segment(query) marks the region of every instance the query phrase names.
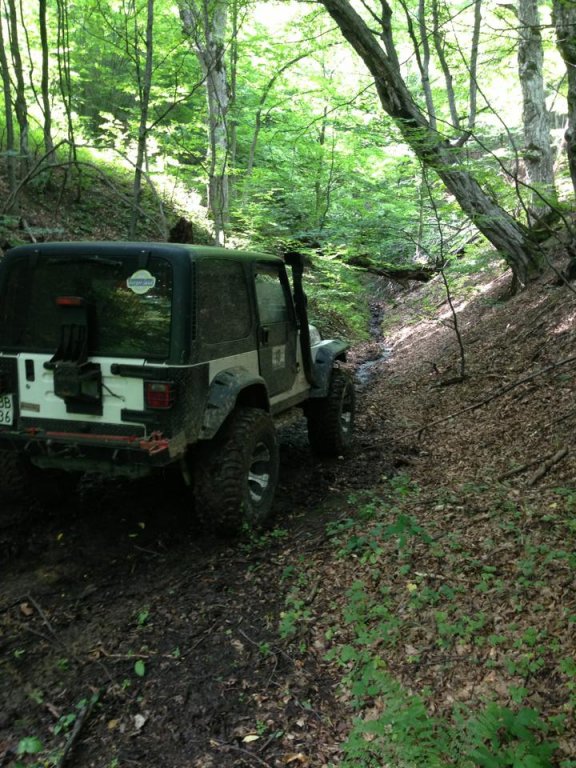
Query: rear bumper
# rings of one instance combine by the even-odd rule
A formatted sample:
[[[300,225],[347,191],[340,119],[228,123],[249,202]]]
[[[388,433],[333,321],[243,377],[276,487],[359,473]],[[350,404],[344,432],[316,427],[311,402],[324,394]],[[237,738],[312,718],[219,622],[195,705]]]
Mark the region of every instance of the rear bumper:
[[[168,466],[183,457],[186,451],[186,441],[182,438],[169,438],[159,432],[154,432],[147,436],[109,434],[105,432],[88,434],[35,429],[31,428],[22,431],[0,430],[0,449],[13,450],[27,456],[33,464],[42,468],[57,468],[75,471],[89,471],[114,475],[118,474],[135,475],[146,474],[153,469]]]

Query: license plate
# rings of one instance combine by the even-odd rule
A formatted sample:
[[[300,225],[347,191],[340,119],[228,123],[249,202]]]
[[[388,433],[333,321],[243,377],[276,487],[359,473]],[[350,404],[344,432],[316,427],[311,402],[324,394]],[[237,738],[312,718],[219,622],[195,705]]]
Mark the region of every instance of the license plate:
[[[0,425],[12,425],[13,421],[13,395],[0,395]]]

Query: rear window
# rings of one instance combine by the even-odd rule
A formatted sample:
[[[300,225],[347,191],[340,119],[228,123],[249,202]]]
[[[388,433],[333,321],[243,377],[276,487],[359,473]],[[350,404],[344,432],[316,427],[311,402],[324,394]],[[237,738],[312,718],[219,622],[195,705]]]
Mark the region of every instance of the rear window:
[[[60,342],[63,326],[67,321],[67,310],[57,304],[58,297],[77,297],[85,300],[88,316],[88,346],[90,354],[164,359],[169,356],[173,280],[171,263],[159,257],[151,257],[143,268],[136,258],[117,258],[52,256],[41,258],[23,258],[12,263],[0,309],[0,343],[5,347],[23,351],[55,352]]]

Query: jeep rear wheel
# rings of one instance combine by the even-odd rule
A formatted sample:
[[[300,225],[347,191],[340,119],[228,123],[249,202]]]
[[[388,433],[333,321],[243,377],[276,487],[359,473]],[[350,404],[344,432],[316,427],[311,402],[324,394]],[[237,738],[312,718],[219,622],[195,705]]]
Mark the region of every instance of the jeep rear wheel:
[[[61,470],[45,470],[35,467],[26,456],[10,450],[0,450],[0,499],[12,502],[39,502],[41,506],[49,507],[64,503],[77,487],[80,477],[80,473],[71,473]]]
[[[327,456],[337,456],[345,452],[351,444],[354,423],[355,403],[355,395],[353,382],[348,373],[341,369],[335,368],[332,373],[328,395],[324,398],[309,401],[306,408],[309,441],[312,449],[315,453]]]
[[[196,452],[193,465],[194,483],[197,513],[205,528],[220,535],[237,535],[244,527],[256,528],[262,525],[270,514],[278,479],[279,457],[277,438],[273,421],[267,412],[252,408],[241,408],[231,416],[220,438]]]
[[[16,452],[2,449],[0,452],[0,498],[7,501],[25,501],[30,500],[31,495],[30,490],[32,468],[28,461]]]

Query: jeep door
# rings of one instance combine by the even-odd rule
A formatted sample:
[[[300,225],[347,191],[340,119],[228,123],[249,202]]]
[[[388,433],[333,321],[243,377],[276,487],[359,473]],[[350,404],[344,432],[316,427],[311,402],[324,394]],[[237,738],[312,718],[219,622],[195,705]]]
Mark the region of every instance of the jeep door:
[[[259,325],[258,330],[260,371],[267,384],[271,396],[290,390],[294,383],[297,371],[297,328],[288,280],[283,265],[259,263],[255,267],[255,287]]]

